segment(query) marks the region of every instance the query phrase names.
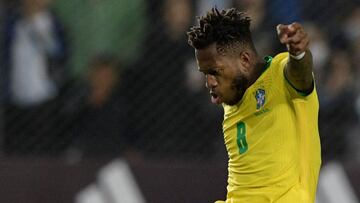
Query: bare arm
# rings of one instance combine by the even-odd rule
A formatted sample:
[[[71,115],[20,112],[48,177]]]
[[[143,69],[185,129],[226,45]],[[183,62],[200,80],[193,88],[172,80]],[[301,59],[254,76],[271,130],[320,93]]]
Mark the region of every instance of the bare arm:
[[[312,60],[312,55],[308,48],[309,43],[309,39],[307,35],[302,27],[299,23],[293,23],[289,25],[278,25],[277,28],[279,38],[281,43],[286,45],[288,50],[290,54],[289,60],[285,68],[285,76],[289,81],[293,87],[304,93],[310,93],[313,88],[313,82],[312,69],[313,65]]]

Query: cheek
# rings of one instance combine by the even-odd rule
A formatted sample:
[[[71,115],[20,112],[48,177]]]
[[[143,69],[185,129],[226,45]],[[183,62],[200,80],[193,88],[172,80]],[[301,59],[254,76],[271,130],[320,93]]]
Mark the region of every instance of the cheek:
[[[230,79],[220,81],[219,83],[221,88],[220,87],[221,91],[222,95],[228,97],[234,95],[236,91],[236,88],[233,87],[233,79],[229,78]]]
[[[229,78],[226,82],[226,85],[224,85],[224,90],[226,87],[228,94],[234,95],[239,93],[240,92],[244,91],[245,86],[247,82],[246,78],[240,73],[236,73],[238,74],[234,74],[233,77]]]

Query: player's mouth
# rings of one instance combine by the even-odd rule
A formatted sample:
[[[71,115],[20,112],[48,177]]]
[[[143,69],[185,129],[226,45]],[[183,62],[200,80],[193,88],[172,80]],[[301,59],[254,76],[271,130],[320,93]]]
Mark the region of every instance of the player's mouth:
[[[215,104],[221,104],[222,102],[221,97],[220,99],[219,95],[212,91],[210,91],[211,98],[211,102]]]

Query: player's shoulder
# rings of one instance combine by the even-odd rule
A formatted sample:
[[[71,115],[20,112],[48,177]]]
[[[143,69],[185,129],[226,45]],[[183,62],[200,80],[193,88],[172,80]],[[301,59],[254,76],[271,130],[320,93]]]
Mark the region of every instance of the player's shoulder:
[[[289,55],[289,53],[287,52],[283,52],[278,54],[273,57],[272,56],[270,67],[271,71],[272,69],[271,73],[276,75],[281,74],[281,73],[286,65],[288,61]]]
[[[272,62],[276,64],[281,63],[285,61],[286,62],[289,56],[289,53],[287,52],[283,52],[281,53],[280,53],[274,56]]]

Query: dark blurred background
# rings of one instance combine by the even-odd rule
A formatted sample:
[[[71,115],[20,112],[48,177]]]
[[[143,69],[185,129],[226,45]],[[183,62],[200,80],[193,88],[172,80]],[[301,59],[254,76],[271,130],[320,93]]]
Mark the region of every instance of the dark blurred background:
[[[215,5],[219,8],[236,7],[247,12],[251,16],[253,37],[259,53],[262,57],[268,55],[273,56],[286,49],[277,40],[275,26],[296,21],[303,24],[311,39],[310,48],[314,57],[314,71],[320,103],[319,127],[322,140],[323,166],[335,162],[342,166],[356,195],[360,195],[360,136],[359,114],[360,107],[360,0],[302,0],[120,0],[0,0],[0,145],[0,202],[86,202],[75,197],[82,188],[97,181],[99,171],[107,164],[119,159],[129,165],[146,202],[208,202],[225,197],[227,155],[224,146],[221,128],[222,116],[221,107],[210,104],[203,76],[198,73],[192,48],[188,46],[186,33],[199,16]]]

